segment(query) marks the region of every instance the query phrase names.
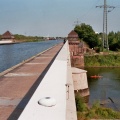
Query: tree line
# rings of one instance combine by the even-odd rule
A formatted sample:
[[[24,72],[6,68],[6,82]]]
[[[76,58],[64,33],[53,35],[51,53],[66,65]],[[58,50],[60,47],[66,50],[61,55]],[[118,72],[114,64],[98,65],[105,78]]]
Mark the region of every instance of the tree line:
[[[28,36],[16,34],[14,36],[17,41],[23,41],[30,42],[34,41],[32,42],[39,41],[43,40],[43,37],[33,36]]]
[[[40,41],[44,39],[44,37],[34,36],[27,36],[18,34],[14,34],[15,40],[15,41],[22,42],[33,42]],[[0,35],[0,40],[2,36],[3,35]]]
[[[89,25],[85,25],[87,24],[83,23],[79,25],[77,25],[75,26],[74,31],[78,33],[79,38],[88,44],[90,48],[93,48],[99,51],[103,50],[102,49],[102,39],[103,33],[95,33],[95,32],[91,26]],[[108,33],[108,39],[109,49],[113,51],[119,51],[120,49],[120,31],[116,32],[112,32],[114,31]]]

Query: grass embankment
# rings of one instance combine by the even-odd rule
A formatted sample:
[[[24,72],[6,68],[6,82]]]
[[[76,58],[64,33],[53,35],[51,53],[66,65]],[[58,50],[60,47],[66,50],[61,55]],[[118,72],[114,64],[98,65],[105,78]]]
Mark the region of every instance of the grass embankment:
[[[43,41],[43,37],[33,36],[29,36],[19,35],[18,34],[14,35],[15,37],[15,41],[18,42],[34,42]]]
[[[107,54],[109,55],[96,55],[86,56],[84,57],[85,67],[120,67],[120,54],[114,54],[116,55],[112,54]]]
[[[94,103],[92,107],[90,108],[88,108],[86,104],[84,102],[83,98],[82,98],[78,95],[76,95],[76,100],[77,114],[78,120],[83,120],[98,119],[120,119],[120,112],[115,111],[109,108],[105,108],[100,106],[99,102]]]

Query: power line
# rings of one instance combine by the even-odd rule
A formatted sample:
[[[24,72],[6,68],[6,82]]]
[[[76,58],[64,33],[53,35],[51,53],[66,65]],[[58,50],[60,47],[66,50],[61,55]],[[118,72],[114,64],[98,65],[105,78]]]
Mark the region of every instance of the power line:
[[[92,10],[93,12],[95,8],[93,7],[101,0],[97,0],[95,4],[94,5],[93,4],[91,8],[86,11],[88,12],[86,12],[82,15],[81,16],[82,19],[89,15],[91,16],[92,14]]]
[[[107,33],[107,21],[108,21],[107,17],[107,13],[112,11],[112,10],[116,7],[107,5],[107,0],[104,0],[104,5],[96,6],[96,8],[99,7],[99,8],[103,8],[103,46],[102,44],[103,49],[106,48],[109,50],[108,38]],[[109,9],[109,10],[108,11],[108,9]]]
[[[80,25],[81,21],[79,21],[77,17],[77,22],[76,20],[74,23],[75,26]]]

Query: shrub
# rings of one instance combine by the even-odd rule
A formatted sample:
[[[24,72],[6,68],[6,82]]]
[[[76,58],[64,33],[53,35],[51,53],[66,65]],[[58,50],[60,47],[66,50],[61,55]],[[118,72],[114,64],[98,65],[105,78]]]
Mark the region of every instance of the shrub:
[[[82,112],[87,110],[87,107],[85,103],[84,102],[83,98],[78,94],[75,96],[76,105],[77,111],[78,111]]]
[[[85,56],[84,60],[86,68],[87,67],[95,67],[93,66],[98,67],[110,67],[115,66],[113,67],[118,66],[120,66],[120,61],[119,63],[120,59],[120,55],[119,54],[115,55],[111,54],[109,55],[99,55],[89,56]]]
[[[96,101],[92,106],[91,110],[92,109],[96,109],[100,107],[100,102],[98,101]]]

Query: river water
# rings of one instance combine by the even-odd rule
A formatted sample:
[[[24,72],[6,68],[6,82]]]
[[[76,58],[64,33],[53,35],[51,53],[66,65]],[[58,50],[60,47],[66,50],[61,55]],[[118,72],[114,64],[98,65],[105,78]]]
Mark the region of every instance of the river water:
[[[120,111],[120,68],[85,68],[86,71],[87,69],[88,82],[90,93],[89,100],[89,104],[92,105],[95,101],[99,101],[101,105],[106,106],[104,107],[109,107]],[[93,75],[100,75],[104,77],[97,79],[95,79],[89,77]]]
[[[24,60],[25,60],[45,50],[63,41],[61,40],[52,40],[50,41],[33,42],[29,42],[16,44],[3,45],[0,45],[0,72],[1,72],[21,62]]]

